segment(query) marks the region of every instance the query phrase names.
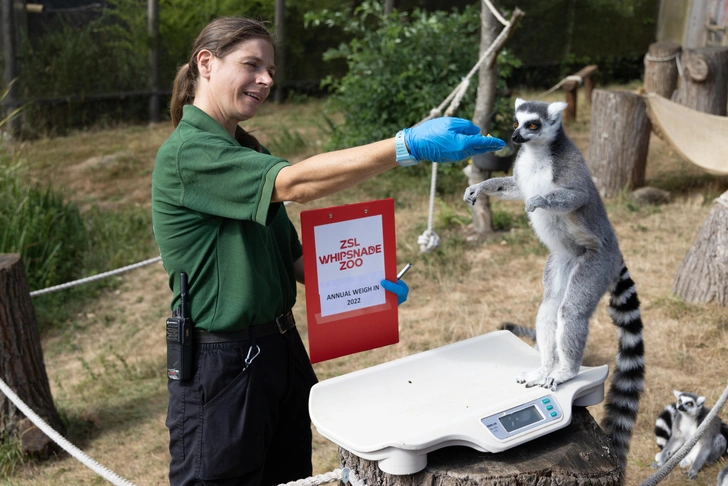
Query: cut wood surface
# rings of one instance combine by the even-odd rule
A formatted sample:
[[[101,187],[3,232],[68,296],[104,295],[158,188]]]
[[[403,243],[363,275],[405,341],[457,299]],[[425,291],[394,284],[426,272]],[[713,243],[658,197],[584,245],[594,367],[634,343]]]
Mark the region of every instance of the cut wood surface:
[[[496,485],[503,486],[537,485],[584,486],[607,486],[620,484],[620,472],[616,457],[611,452],[609,440],[586,409],[582,407],[574,407],[571,424],[565,428],[509,450],[497,454],[483,453],[464,446],[448,447],[428,453],[428,463],[424,470],[412,475],[401,476],[386,474],[379,469],[377,461],[367,461],[339,447],[339,467],[348,467],[355,473],[357,478],[369,485],[388,486],[419,486],[423,485],[456,486]]]

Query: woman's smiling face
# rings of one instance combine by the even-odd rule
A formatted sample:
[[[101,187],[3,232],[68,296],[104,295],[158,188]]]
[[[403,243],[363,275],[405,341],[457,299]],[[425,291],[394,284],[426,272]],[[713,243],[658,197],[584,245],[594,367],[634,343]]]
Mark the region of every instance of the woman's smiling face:
[[[209,90],[208,95],[212,111],[211,115],[225,127],[252,118],[256,113],[258,108],[268,96],[273,83],[273,77],[275,73],[274,54],[274,48],[268,40],[258,38],[254,38],[242,42],[232,51],[221,59],[213,55],[209,58]]]

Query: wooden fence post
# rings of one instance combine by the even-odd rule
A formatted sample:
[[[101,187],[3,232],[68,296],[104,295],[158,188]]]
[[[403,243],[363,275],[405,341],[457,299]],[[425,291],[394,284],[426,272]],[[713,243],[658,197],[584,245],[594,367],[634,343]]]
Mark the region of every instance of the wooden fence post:
[[[727,112],[728,92],[728,47],[704,47],[693,49],[684,49],[680,58],[683,71],[675,98],[676,102],[695,110],[720,116],[726,116]]]
[[[515,486],[525,484],[551,485],[616,486],[621,484],[621,471],[616,458],[612,453],[609,439],[593,419],[586,408],[574,406],[571,424],[565,428],[509,450],[495,454],[479,452],[472,448],[461,446],[452,446],[430,452],[427,459],[428,463],[423,471],[410,475],[391,475],[380,470],[376,461],[369,461],[356,456],[345,449],[339,448],[339,466],[349,468],[357,477],[368,485],[389,486],[418,486],[426,484],[435,484],[445,486],[473,486],[489,484],[504,486]]]
[[[651,128],[651,124],[646,114],[646,104],[641,96],[633,93],[601,90],[596,89],[594,93],[588,154],[586,161],[601,197],[612,197],[625,187],[635,189],[644,185],[645,171]]]
[[[670,100],[677,86],[678,74],[678,57],[682,48],[680,45],[672,42],[658,42],[650,44],[644,60],[645,69],[644,80],[644,88],[647,93],[655,93]]]
[[[593,76],[597,69],[597,65],[590,65],[583,68],[573,75],[575,79],[564,82],[561,89],[566,92],[566,99],[567,105],[564,118],[568,123],[576,120],[578,87],[583,84],[585,91],[585,98],[589,104],[592,99],[592,93],[594,85]]]
[[[18,396],[27,405],[55,430],[61,434],[65,434],[65,428],[54,405],[44,364],[40,339],[24,267],[19,254],[0,254],[0,377]],[[22,437],[23,452],[46,459],[51,452],[57,450],[55,443],[29,421],[4,394],[0,393],[0,439],[5,435],[12,438]]]

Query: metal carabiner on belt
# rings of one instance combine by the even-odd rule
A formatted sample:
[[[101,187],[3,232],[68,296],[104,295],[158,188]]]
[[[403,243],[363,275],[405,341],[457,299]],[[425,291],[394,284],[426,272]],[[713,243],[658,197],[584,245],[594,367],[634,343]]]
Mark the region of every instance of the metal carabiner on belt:
[[[249,348],[247,355],[244,361],[246,365],[246,367],[248,366],[257,358],[261,351],[259,346],[255,345],[251,345]],[[256,349],[255,354],[251,355],[252,352],[254,347]]]

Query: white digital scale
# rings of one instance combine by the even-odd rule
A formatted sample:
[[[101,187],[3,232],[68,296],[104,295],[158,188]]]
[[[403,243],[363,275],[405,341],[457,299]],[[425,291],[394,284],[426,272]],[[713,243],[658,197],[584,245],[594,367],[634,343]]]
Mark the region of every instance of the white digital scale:
[[[427,466],[427,453],[447,446],[468,446],[482,452],[500,452],[563,428],[571,422],[571,405],[588,406],[600,403],[604,397],[604,383],[608,374],[608,366],[581,367],[579,374],[553,391],[540,387],[527,388],[515,381],[519,373],[540,367],[540,353],[507,330],[487,334],[323,381],[312,387],[309,402],[310,416],[319,433],[339,446],[364,459],[377,462],[384,473],[399,475],[414,474]]]

